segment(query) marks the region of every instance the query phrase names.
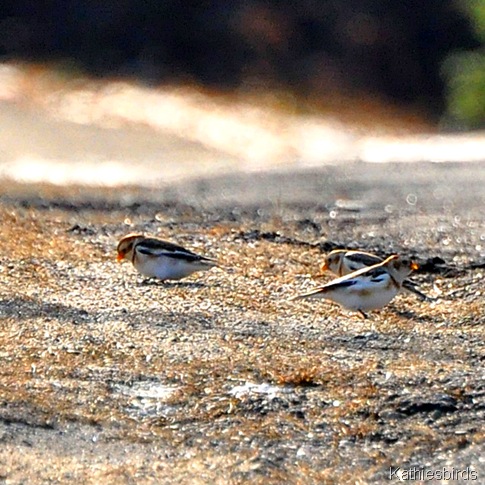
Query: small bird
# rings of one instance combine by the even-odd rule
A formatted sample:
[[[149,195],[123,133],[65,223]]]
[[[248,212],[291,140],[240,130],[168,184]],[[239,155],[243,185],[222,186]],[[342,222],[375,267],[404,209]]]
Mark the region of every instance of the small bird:
[[[326,257],[325,261],[320,268],[322,272],[329,270],[340,277],[354,272],[363,268],[368,267],[383,262],[383,259],[373,254],[361,251],[348,250],[344,249],[339,249],[331,251]],[[417,284],[407,278],[402,285],[404,289],[414,294],[422,300],[428,300],[430,299],[416,288]]]
[[[384,307],[397,295],[406,277],[414,270],[418,268],[417,264],[394,254],[382,262],[359,270],[336,279],[325,285],[316,288],[304,294],[295,296],[291,300],[310,298],[323,298],[338,303],[343,307],[353,311],[357,311],[367,318],[366,312]]]
[[[140,233],[134,233],[124,236],[119,242],[117,248],[117,260],[120,261],[126,259],[130,260],[139,273],[149,278],[157,278],[163,280],[178,280],[188,276],[197,271],[204,271],[218,265],[215,260],[196,254],[174,243],[168,242],[156,237],[147,237]]]

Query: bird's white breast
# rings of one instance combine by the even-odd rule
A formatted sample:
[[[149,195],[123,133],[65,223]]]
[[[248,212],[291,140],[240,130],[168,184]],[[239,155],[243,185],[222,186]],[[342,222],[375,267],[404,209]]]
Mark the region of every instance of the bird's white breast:
[[[151,257],[147,257],[142,254],[138,254],[134,262],[135,267],[143,276],[159,278],[163,280],[168,279],[180,279],[188,276],[199,269],[194,263],[181,259],[163,256]]]
[[[359,310],[368,311],[381,308],[389,303],[398,293],[398,288],[393,284],[391,284],[389,275],[382,275],[382,281],[373,282],[365,278],[360,279],[356,284],[346,287],[338,287],[323,294],[322,296],[341,305],[346,308],[355,311]]]

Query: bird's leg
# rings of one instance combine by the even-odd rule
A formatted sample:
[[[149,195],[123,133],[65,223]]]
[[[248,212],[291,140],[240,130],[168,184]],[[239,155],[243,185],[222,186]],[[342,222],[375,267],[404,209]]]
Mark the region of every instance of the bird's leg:
[[[362,310],[358,310],[358,312],[362,315],[364,319],[367,319],[368,317],[368,315],[364,312]]]

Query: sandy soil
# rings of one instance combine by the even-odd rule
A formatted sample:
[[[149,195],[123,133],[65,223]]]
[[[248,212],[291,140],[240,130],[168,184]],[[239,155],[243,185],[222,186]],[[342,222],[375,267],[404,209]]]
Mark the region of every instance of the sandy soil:
[[[0,257],[0,483],[222,483],[389,483],[389,467],[470,470],[485,478],[484,450],[485,386],[484,372],[485,164],[387,165],[353,164],[310,171],[237,175],[145,188],[94,189],[2,183],[0,203],[2,253]],[[399,251],[415,258],[422,266],[413,278],[431,299],[424,302],[406,293],[367,320],[325,302],[287,302],[288,298],[319,283],[314,278],[323,254],[334,247],[361,248],[384,255]],[[176,283],[144,283],[129,264],[117,264],[114,251],[117,240],[130,231],[157,234],[217,259],[223,267]]]

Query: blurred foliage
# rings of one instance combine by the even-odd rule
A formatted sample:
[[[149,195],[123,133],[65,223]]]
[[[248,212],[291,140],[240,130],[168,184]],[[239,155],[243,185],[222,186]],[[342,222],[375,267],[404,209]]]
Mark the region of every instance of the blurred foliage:
[[[135,76],[147,82],[193,82],[219,89],[285,89],[304,97],[328,99],[333,93],[376,96],[419,109],[438,119],[445,108],[445,86],[441,71],[444,59],[458,49],[473,49],[478,44],[467,18],[455,0],[299,0],[125,0],[1,0],[0,5],[0,58],[51,61],[99,75]]]
[[[465,128],[485,128],[485,0],[466,0],[463,4],[470,14],[477,36],[481,42],[480,47],[473,51],[460,53],[451,56],[444,64],[444,72],[448,82],[448,123]]]

